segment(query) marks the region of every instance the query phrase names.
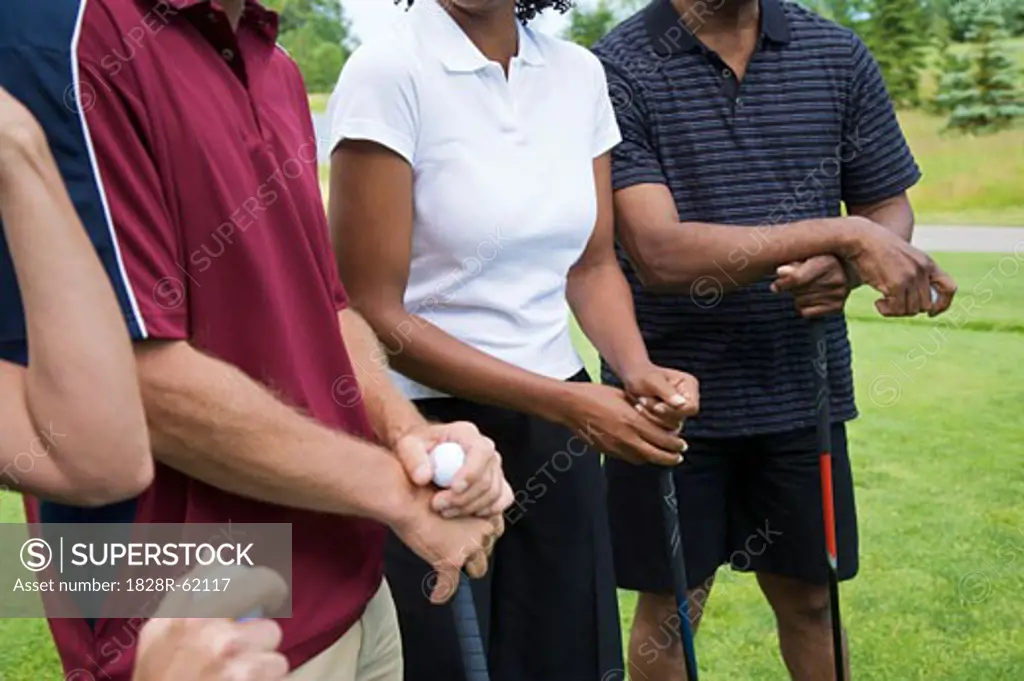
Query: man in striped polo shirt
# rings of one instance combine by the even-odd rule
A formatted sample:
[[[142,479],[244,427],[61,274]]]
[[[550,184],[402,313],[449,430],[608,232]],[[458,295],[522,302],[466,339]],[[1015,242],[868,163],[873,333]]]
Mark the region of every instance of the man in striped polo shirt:
[[[720,564],[753,572],[776,615],[783,657],[794,679],[820,681],[833,677],[813,399],[808,318],[827,314],[840,577],[849,580],[857,571],[857,529],[844,423],[856,417],[846,323],[841,313],[850,290],[864,282],[883,293],[877,309],[887,316],[942,313],[950,305],[956,285],[929,257],[908,245],[915,219],[906,192],[921,176],[899,127],[876,62],[855,34],[785,0],[656,0],[601,41],[594,49],[605,64],[624,142],[613,153],[621,263],[633,287],[638,318],[654,362],[691,372],[702,381],[702,413],[686,426],[690,449],[676,476],[692,605],[697,620]],[[631,665],[641,678],[666,681],[685,678],[678,640],[666,652],[661,631],[675,610],[658,506],[657,472],[610,461],[606,464],[619,585],[641,592],[631,639]],[[605,366],[605,381],[617,382]]]

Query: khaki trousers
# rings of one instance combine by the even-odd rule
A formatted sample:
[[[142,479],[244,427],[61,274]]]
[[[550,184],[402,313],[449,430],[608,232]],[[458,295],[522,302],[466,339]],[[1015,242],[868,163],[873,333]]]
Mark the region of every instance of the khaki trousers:
[[[403,666],[401,642],[396,610],[387,582],[383,581],[381,587],[369,603],[361,619],[341,638],[317,656],[289,674],[289,681],[403,681]]]

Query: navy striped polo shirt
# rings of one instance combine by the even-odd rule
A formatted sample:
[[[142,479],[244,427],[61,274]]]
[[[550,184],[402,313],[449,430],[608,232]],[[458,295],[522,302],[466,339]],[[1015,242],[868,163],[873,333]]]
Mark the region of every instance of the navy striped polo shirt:
[[[761,37],[741,83],[719,55],[704,46],[685,26],[699,24],[699,17],[689,17],[685,24],[669,0],[657,0],[616,28],[593,48],[608,72],[609,86],[624,141],[613,153],[615,190],[646,183],[664,184],[671,190],[682,222],[707,222],[760,230],[777,224],[841,216],[841,204],[868,205],[900,194],[920,180],[920,173],[901,131],[876,62],[855,34],[790,1],[762,0]],[[723,295],[714,279],[695,282],[688,295],[654,293],[644,289],[621,248],[618,255],[634,293],[638,321],[653,362],[691,372],[701,380],[702,413],[686,426],[689,437],[732,437],[776,433],[814,425],[814,405],[808,322],[798,315],[791,295],[770,292],[770,278]],[[828,320],[832,420],[845,421],[856,418],[851,367],[851,351],[844,317],[836,315]],[[606,364],[602,378],[612,384],[619,383]]]

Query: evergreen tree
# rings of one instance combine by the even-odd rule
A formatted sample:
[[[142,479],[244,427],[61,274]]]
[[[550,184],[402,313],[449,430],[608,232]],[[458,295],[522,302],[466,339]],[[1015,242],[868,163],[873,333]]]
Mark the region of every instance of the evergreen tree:
[[[607,34],[618,22],[618,18],[606,0],[602,0],[592,9],[576,6],[570,13],[569,17],[570,23],[564,34],[565,38],[583,46],[589,48]]]
[[[967,37],[975,46],[969,98],[953,111],[947,127],[972,134],[994,132],[1011,126],[1015,120],[1024,118],[1024,103],[1019,86],[1019,75],[1012,60],[1006,54],[1005,41],[1008,36],[1003,15],[999,8],[990,7],[977,17],[973,27]]]
[[[935,113],[949,116],[965,107],[970,105],[973,98],[973,87],[971,61],[969,55],[965,53],[956,54],[948,38],[941,47],[941,71],[939,79],[937,93],[932,103]]]
[[[919,85],[922,71],[925,65],[925,49],[930,42],[929,24],[919,0],[874,0],[870,8],[870,14],[861,31],[881,69],[891,97],[896,107],[912,107],[920,104]]]
[[[341,70],[354,45],[349,33],[349,25],[345,17],[339,0],[263,0],[267,7],[280,13],[278,41],[299,65],[308,90],[312,92],[329,92],[333,87]]]

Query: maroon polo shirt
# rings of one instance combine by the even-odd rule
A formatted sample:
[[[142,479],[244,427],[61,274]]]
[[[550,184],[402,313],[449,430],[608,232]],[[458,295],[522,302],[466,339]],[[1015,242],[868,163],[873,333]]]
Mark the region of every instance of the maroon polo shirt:
[[[315,135],[303,82],[294,61],[276,44],[277,16],[250,0],[236,34],[215,0],[88,0],[78,43],[79,95],[123,265],[145,339],[185,340],[201,351],[237,367],[290,404],[328,426],[369,439],[373,436],[359,396],[336,391],[337,381],[355,375],[340,334],[337,314],[347,303],[333,263],[319,185]],[[293,526],[293,617],[283,621],[283,650],[296,667],[341,637],[359,617],[381,583],[384,527],[366,520],[299,511],[234,496],[161,466],[151,489],[136,500],[136,522],[281,522]],[[53,620],[51,624],[67,670],[84,669],[101,679],[129,680],[134,640],[122,622],[100,620],[92,628],[82,621]],[[299,449],[275,453],[282,457],[302,457]]]

